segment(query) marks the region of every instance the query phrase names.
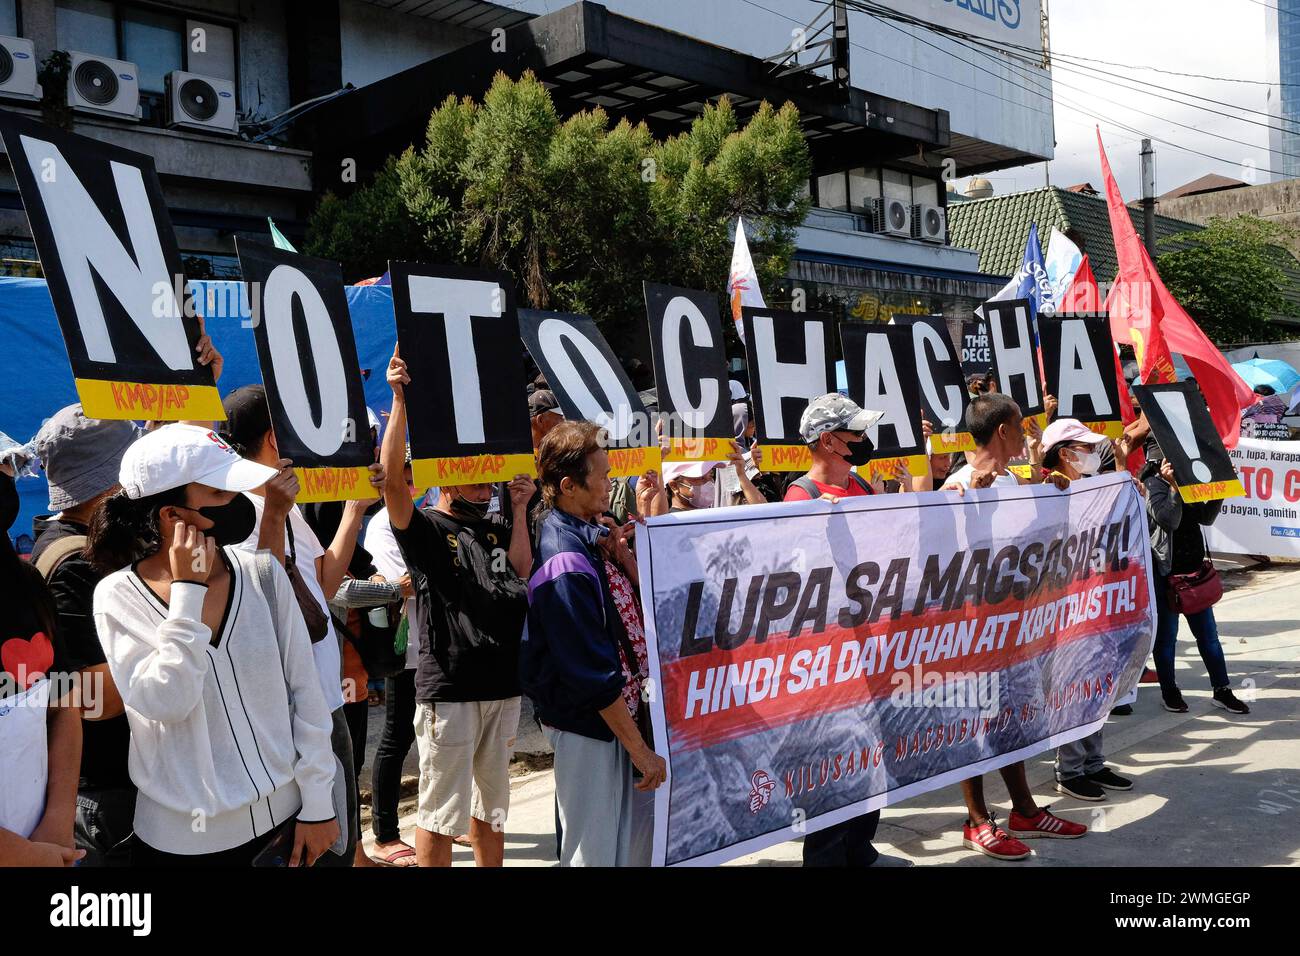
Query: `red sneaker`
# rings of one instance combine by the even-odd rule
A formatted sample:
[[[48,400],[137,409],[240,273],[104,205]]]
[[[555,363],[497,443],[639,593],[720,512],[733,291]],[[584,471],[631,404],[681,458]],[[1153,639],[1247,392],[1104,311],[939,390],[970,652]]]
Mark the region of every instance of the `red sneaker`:
[[[1157,673],[1152,669],[1145,666],[1143,672],[1138,683],[1144,685],[1155,684],[1159,683],[1159,678]]]
[[[1031,854],[1030,848],[1012,837],[992,819],[977,826],[969,822],[963,824],[963,843],[966,847],[983,853],[992,858],[1011,861],[1023,859]]]
[[[1025,817],[1013,810],[1010,815],[1009,826],[1011,834],[1022,839],[1029,838],[1074,839],[1084,836],[1088,830],[1087,826],[1069,821],[1055,816],[1046,809],[1041,809],[1035,817]]]

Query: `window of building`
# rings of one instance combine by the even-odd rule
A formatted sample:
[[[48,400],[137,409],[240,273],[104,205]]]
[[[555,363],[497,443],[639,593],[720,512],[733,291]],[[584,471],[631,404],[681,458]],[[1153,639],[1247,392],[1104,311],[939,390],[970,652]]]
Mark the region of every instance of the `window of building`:
[[[863,213],[871,211],[872,200],[881,197],[881,188],[878,169],[860,167],[848,170],[848,191],[850,208],[855,212]]]
[[[912,176],[912,186],[913,204],[940,205],[939,181],[919,176]]]
[[[88,53],[113,58],[118,58],[118,48],[114,4],[105,0],[60,0],[56,9],[56,27],[59,49]]]
[[[0,35],[19,37],[18,8],[18,0],[0,0]]]
[[[886,168],[882,170],[883,192],[884,197],[888,199],[897,199],[910,204],[912,200],[912,188],[911,177],[908,173]]]
[[[842,171],[818,177],[818,206],[825,209],[848,210],[848,193],[845,175]]]
[[[122,7],[122,58],[136,64],[141,91],[161,93],[165,90],[165,76],[172,71],[182,69],[184,64],[184,20],[179,17],[140,8]]]

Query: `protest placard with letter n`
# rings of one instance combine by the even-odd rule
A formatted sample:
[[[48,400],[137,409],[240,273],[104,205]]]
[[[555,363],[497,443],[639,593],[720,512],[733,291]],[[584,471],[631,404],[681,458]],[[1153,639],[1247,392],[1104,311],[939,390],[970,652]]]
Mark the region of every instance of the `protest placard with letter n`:
[[[1033,338],[1030,301],[1023,299],[989,300],[981,306],[989,328],[990,350],[994,374],[1000,391],[1012,397],[1020,407],[1027,431],[1031,420],[1036,420],[1040,428],[1046,426],[1045,403],[1039,354]]]
[[[510,480],[517,475],[536,476],[527,410],[524,365],[512,284],[505,272],[398,262],[390,263],[398,344],[412,381],[406,388],[414,481],[418,487],[459,485]]]
[[[544,375],[566,418],[593,422],[606,430],[611,477],[621,477],[642,474],[660,467],[660,448],[643,402],[626,373],[592,319],[588,316],[535,310],[522,309],[518,312],[521,336],[530,354]]]
[[[9,112],[0,111],[0,133],[12,166],[66,346],[78,395],[86,416],[104,419],[221,420],[225,417],[211,370],[195,361],[201,329],[182,273],[180,255],[151,157],[47,126]]]
[[[658,405],[669,445],[665,459],[670,461],[723,460],[732,452],[733,424],[730,412],[725,350],[716,297],[709,293],[643,282],[657,390]]]
[[[254,336],[279,454],[293,461],[300,485],[299,502],[376,498],[377,492],[369,482],[367,466],[375,461],[354,337],[339,264],[284,251],[265,243],[237,238],[236,243],[242,272],[253,299]]]
[[[832,391],[834,384],[834,318],[827,313],[796,313],[746,307],[741,312],[748,333],[745,343],[750,389],[756,423],[756,440],[762,451],[764,470],[807,472],[812,464],[811,451],[799,436],[799,423],[810,399]]]

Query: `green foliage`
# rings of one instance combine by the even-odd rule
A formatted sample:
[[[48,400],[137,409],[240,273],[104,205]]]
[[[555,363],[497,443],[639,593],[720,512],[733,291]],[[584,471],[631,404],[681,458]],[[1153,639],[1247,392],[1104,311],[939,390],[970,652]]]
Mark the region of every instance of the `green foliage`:
[[[1161,241],[1160,246],[1171,249],[1158,256],[1157,268],[1168,289],[1215,343],[1276,340],[1294,337],[1290,331],[1272,321],[1273,316],[1300,316],[1300,309],[1294,297],[1300,294],[1295,278],[1300,267],[1285,246],[1297,237],[1293,230],[1254,216],[1241,215],[1231,218],[1212,218],[1204,230],[1179,234]]]
[[[521,301],[532,307],[584,313],[594,317],[617,350],[643,327],[642,279],[716,291],[723,308],[731,251],[730,230],[737,214],[744,216],[760,284],[767,287],[784,275],[794,248],[794,231],[808,210],[801,191],[810,173],[810,161],[795,107],[763,105],[742,129],[728,101],[708,106],[687,133],[657,142],[644,124],[615,123],[599,108],[561,119],[547,90],[530,72],[516,81],[499,74],[481,104],[449,97],[431,116],[423,143],[390,160],[372,182],[344,198],[327,194],[310,220],[306,252],[340,260],[349,279],[381,273],[388,259],[418,259],[506,269],[514,276]]]

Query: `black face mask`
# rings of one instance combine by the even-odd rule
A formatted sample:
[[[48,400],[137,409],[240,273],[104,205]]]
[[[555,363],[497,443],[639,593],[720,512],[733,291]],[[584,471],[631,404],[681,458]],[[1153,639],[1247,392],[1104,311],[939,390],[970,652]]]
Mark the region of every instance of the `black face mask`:
[[[485,520],[488,513],[490,502],[477,503],[469,501],[458,495],[451,502],[450,509],[453,514],[462,520],[472,522]]]
[[[237,494],[230,502],[221,506],[210,506],[194,510],[200,515],[213,522],[212,527],[201,531],[204,535],[212,537],[219,547],[238,544],[249,538],[257,524],[257,516],[255,507],[249,498],[242,494]]]
[[[849,450],[849,454],[841,456],[850,466],[863,466],[871,461],[874,445],[864,433],[860,440],[845,443]]]

